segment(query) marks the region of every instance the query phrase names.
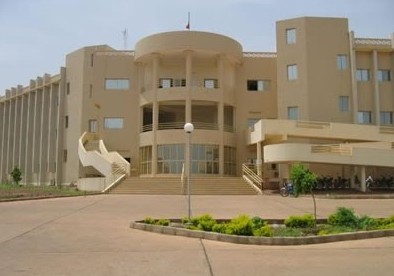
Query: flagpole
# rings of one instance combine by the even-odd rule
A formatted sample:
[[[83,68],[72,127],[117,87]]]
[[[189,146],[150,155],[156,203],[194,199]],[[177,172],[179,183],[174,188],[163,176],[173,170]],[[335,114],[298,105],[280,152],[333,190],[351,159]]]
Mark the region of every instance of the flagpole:
[[[186,30],[187,28],[190,32],[190,12],[188,12],[188,22],[186,26]]]

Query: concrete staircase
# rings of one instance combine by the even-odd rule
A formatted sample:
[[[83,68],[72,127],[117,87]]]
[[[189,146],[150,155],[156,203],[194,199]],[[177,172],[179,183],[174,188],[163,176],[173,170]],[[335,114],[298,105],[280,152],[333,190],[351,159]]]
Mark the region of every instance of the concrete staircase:
[[[183,186],[179,177],[129,177],[112,189],[111,189],[109,193],[116,194],[152,194],[175,195],[180,195],[184,194],[183,190]],[[256,195],[257,193],[253,188],[240,177],[193,177],[191,180],[191,194],[196,195]]]

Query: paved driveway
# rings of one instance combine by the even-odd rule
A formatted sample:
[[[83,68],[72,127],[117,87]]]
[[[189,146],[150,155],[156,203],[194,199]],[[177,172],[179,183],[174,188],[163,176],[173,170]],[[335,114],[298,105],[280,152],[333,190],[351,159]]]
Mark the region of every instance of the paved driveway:
[[[187,202],[184,196],[99,195],[95,196],[0,203],[0,275],[189,275],[393,275],[394,237],[316,245],[279,247],[229,244],[225,243],[174,236],[169,236],[129,229],[130,220],[144,219],[146,216],[172,218],[184,217],[187,213]],[[292,214],[302,214],[313,211],[311,198],[282,198],[278,196],[192,196],[192,214],[210,213],[217,218],[230,218],[243,213],[269,218],[282,218]],[[318,199],[317,204],[319,217],[325,217],[339,206],[352,207],[359,213],[377,217],[386,216],[394,214],[394,199],[335,200],[329,199]]]

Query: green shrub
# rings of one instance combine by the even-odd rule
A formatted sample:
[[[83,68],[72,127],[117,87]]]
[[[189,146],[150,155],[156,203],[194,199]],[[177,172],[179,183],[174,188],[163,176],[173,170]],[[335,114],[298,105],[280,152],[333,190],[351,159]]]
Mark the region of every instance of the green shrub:
[[[326,235],[343,233],[350,232],[354,231],[354,228],[342,226],[325,225],[321,227],[321,228],[317,234],[318,236],[322,236]]]
[[[205,214],[200,216],[196,219],[198,219],[197,226],[200,230],[207,231],[212,231],[212,227],[217,223],[215,219],[210,215],[209,214]],[[193,224],[194,226],[194,223]]]
[[[284,221],[285,226],[291,228],[310,228],[314,227],[314,217],[310,214],[305,214],[307,215],[299,216],[291,216]]]
[[[394,216],[390,216],[392,217],[381,219],[376,219],[377,229],[383,230],[388,229],[394,229]]]
[[[358,228],[358,218],[355,214],[353,209],[343,207],[339,207],[335,213],[331,214],[328,218],[327,223],[330,225],[337,226],[341,226],[354,228]]]
[[[276,228],[272,228],[273,236],[282,237],[297,237],[302,236],[304,235],[301,229],[299,228],[278,227],[277,227]]]
[[[223,223],[218,223],[220,224],[216,224],[212,227],[212,231],[218,233],[222,233],[222,234],[226,233],[227,224]]]
[[[263,219],[257,216],[256,216],[251,219],[253,229],[258,229],[268,224],[267,223],[264,219]]]
[[[357,224],[358,229],[365,230],[370,230],[375,229],[377,228],[379,223],[378,222],[377,220],[368,216],[365,215],[359,218],[358,219],[358,226]]]
[[[151,217],[147,217],[144,219],[144,223],[149,224],[155,224],[156,221],[152,218]]]
[[[265,225],[257,229],[253,230],[253,235],[256,236],[272,237],[273,236],[273,232],[271,226],[267,225]]]
[[[170,223],[171,222],[167,219],[161,219],[157,221],[156,224],[159,225],[164,226],[168,226]]]
[[[241,215],[235,218],[234,218],[227,224],[226,229],[226,234],[236,235],[249,236],[253,235],[253,231],[252,222],[249,216],[245,215]]]

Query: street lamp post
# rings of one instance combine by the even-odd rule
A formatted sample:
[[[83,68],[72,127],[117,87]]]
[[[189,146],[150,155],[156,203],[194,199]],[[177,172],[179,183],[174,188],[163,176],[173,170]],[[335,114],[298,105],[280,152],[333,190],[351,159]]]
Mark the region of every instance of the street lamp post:
[[[186,165],[187,171],[187,186],[188,204],[188,220],[190,223],[191,219],[191,201],[190,192],[191,194],[190,186],[191,166],[191,135],[194,129],[194,127],[192,123],[186,123],[184,126],[184,130],[187,135],[188,139],[187,148],[188,149],[187,152],[189,154],[186,154],[187,160],[187,167]]]

